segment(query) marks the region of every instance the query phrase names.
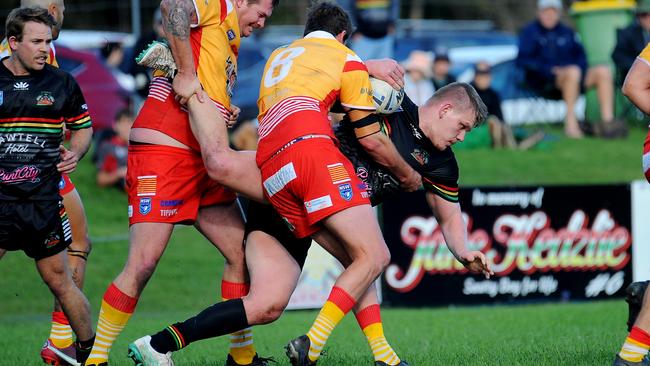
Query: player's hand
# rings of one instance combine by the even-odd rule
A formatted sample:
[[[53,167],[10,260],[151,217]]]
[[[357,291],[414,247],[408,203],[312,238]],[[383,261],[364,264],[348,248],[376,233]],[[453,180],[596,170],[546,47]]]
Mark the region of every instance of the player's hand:
[[[416,191],[422,187],[422,179],[421,175],[414,170],[412,168],[409,174],[406,178],[400,180],[400,185],[402,189],[408,192]]]
[[[68,150],[62,145],[60,145],[59,149],[61,156],[61,162],[57,164],[57,169],[60,173],[65,174],[69,174],[73,172],[76,168],[79,158],[77,154],[74,151]]]
[[[489,264],[483,252],[477,251],[468,251],[463,253],[459,254],[460,259],[463,264],[470,272],[475,273],[480,273],[484,274],[486,278],[490,278],[494,273]]]
[[[385,81],[393,87],[394,89],[399,90],[404,87],[404,78],[405,70],[399,63],[394,60],[386,58],[387,59],[373,60],[365,61],[370,75],[378,79]]]
[[[204,102],[205,97],[201,92],[203,91],[202,87],[198,78],[196,74],[184,73],[178,73],[173,80],[173,90],[175,94],[175,98],[180,104],[185,105],[192,95],[196,94],[199,101]]]
[[[237,105],[231,104],[230,112],[231,112],[227,121],[226,122],[227,127],[229,128],[233,127],[236,123],[240,114],[241,110]]]

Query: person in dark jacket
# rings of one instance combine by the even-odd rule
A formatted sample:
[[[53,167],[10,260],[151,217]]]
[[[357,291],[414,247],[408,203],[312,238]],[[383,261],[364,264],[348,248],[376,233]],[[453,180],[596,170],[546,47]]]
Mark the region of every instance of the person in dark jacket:
[[[621,77],[619,85],[622,83],[624,77],[629,71],[636,58],[650,41],[650,0],[639,0],[636,9],[636,18],[634,22],[625,28],[621,29],[617,31],[617,40],[616,45],[612,54],[612,58]]]
[[[601,115],[605,126],[613,121],[613,85],[611,73],[606,65],[587,66],[585,51],[576,34],[572,29],[560,22],[560,16],[562,9],[562,0],[538,0],[538,14],[537,19],[529,24],[521,31],[519,39],[519,53],[517,59],[517,65],[525,70],[527,83],[542,95],[548,97],[561,97],[567,105],[567,112],[565,120],[565,134],[571,138],[582,138],[583,134],[579,126],[575,113],[575,103],[582,89],[597,88]]]

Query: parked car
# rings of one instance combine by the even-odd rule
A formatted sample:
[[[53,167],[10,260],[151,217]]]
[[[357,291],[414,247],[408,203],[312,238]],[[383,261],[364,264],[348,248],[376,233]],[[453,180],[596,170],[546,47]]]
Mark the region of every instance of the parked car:
[[[77,51],[61,45],[57,45],[57,61],[60,68],[72,74],[79,84],[86,99],[93,122],[94,129],[98,130],[111,128],[115,116],[118,111],[128,106],[128,95],[121,87],[113,75],[94,53],[86,51]]]

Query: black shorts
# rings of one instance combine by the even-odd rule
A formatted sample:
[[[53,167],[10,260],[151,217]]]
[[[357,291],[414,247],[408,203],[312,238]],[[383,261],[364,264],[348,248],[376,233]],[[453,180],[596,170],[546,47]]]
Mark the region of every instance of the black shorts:
[[[287,224],[271,205],[250,201],[247,211],[247,220],[245,228],[245,238],[250,233],[254,231],[261,231],[277,239],[280,243],[298,263],[301,269],[303,268],[312,239],[308,237],[300,239],[296,238],[289,228]]]
[[[23,250],[27,256],[37,260],[49,257],[59,253],[71,244],[71,228],[62,201],[44,201],[22,202],[11,201],[0,203],[0,248],[8,250]]]

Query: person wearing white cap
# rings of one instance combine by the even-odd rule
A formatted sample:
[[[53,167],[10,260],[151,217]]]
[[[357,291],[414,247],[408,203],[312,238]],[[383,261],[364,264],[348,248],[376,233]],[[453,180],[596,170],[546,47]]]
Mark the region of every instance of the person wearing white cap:
[[[575,32],[570,28],[559,21],[563,3],[559,0],[538,0],[538,10],[537,19],[529,24],[521,31],[519,41],[519,53],[517,59],[517,65],[525,70],[527,83],[542,95],[546,97],[563,99],[567,107],[567,112],[565,120],[565,134],[571,138],[579,138],[584,137],[575,114],[575,103],[582,90],[594,87],[597,89],[601,116],[604,121],[602,131],[612,130],[606,126],[612,126],[613,116],[613,85],[611,73],[606,65],[597,65],[588,68],[584,49]]]

